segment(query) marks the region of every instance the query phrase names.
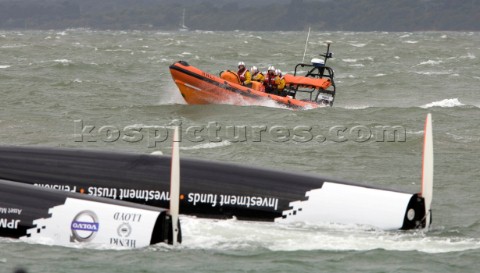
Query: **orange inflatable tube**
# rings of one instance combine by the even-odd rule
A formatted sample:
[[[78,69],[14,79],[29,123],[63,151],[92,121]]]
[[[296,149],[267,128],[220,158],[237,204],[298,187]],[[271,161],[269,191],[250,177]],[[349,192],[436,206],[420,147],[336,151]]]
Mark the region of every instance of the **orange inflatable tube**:
[[[301,77],[288,74],[284,76],[286,83],[287,86],[296,86],[318,88],[326,90],[329,86],[330,87],[331,83],[330,79],[318,78]]]
[[[238,84],[241,84],[241,81],[237,73],[234,72],[229,70],[228,70],[220,72],[220,76],[221,78],[230,82]]]

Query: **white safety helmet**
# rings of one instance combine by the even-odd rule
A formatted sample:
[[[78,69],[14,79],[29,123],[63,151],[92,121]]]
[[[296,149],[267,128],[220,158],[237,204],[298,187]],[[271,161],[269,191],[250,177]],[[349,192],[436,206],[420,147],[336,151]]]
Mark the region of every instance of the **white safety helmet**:
[[[282,75],[282,71],[280,69],[276,69],[275,72],[275,74],[281,77]]]
[[[245,63],[241,61],[238,63],[238,67],[243,66],[245,67]]]
[[[272,65],[268,67],[267,71],[275,71],[275,67]]]
[[[252,66],[250,70],[252,74],[253,73],[254,74],[258,72],[258,68],[256,66]]]

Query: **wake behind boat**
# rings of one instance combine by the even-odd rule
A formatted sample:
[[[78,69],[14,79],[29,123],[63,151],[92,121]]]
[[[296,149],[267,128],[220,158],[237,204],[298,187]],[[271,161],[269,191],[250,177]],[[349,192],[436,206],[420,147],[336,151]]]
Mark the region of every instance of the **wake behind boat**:
[[[329,52],[330,44],[328,44],[327,52],[321,55],[325,59],[313,58],[311,64],[300,63],[296,65],[293,75],[287,73],[284,77],[285,87],[280,94],[266,92],[263,82],[252,81],[251,87],[244,86],[237,73],[229,70],[221,72],[219,76],[213,75],[191,65],[185,61],[180,61],[175,63],[170,66],[170,71],[173,79],[187,103],[192,104],[222,104],[245,105],[262,105],[266,102],[272,101],[284,106],[291,108],[309,109],[324,106],[332,106],[334,101],[336,90],[334,79],[334,73],[333,69],[325,65],[328,58],[332,58],[333,54]],[[301,69],[306,69],[307,71],[304,76],[300,76]]]

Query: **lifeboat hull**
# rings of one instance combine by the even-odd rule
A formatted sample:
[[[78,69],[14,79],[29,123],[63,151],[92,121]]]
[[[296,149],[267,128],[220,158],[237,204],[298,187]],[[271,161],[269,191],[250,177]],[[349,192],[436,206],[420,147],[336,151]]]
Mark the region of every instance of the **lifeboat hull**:
[[[188,63],[181,61],[171,65],[170,70],[172,77],[183,97],[188,104],[222,104],[245,105],[263,105],[267,102],[272,101],[290,108],[316,108],[322,105],[314,102],[304,101],[270,94],[240,85],[236,83],[230,82],[219,77],[205,72],[188,64]]]

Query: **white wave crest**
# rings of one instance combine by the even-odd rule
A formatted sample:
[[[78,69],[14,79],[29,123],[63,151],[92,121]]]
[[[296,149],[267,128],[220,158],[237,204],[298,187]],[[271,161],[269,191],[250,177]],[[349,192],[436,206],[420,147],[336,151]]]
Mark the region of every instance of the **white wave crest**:
[[[231,145],[233,143],[229,142],[231,141],[225,140],[220,142],[206,143],[200,144],[188,147],[181,147],[178,149],[183,150],[191,150],[206,149],[222,147]]]
[[[469,52],[469,53],[466,54],[468,55],[463,55],[459,57],[462,59],[476,59],[476,56],[473,54]]]
[[[360,110],[369,108],[371,106],[365,105],[350,105],[342,107],[345,109],[354,110]]]
[[[366,44],[362,43],[358,43],[354,44],[351,44],[351,46],[358,47],[360,48],[366,46]]]
[[[439,60],[440,61],[429,60],[427,61],[422,62],[418,65],[437,65],[443,62]]]
[[[4,45],[0,46],[0,48],[8,49],[13,48],[27,47],[25,46],[27,45],[19,44],[14,44],[10,45]]]
[[[446,133],[446,135],[450,136],[454,141],[462,143],[478,143],[480,139],[480,137],[474,136],[464,136],[458,135],[451,133]]]
[[[132,52],[132,50],[130,49],[105,49],[105,52]]]
[[[72,61],[67,59],[57,59],[53,61],[55,62],[65,64],[72,63]]]
[[[215,32],[210,30],[195,30],[196,33],[207,34],[215,34]]]
[[[417,71],[414,73],[421,75],[446,75],[451,74],[451,72],[445,71]]]
[[[11,67],[10,65],[0,65],[0,69],[5,69]]]
[[[461,103],[458,99],[459,98],[453,98],[451,99],[446,99],[439,101],[437,101],[423,105],[420,107],[422,108],[441,107],[448,108],[460,106],[464,106],[466,104]]]
[[[424,131],[423,130],[417,131],[411,131],[407,130],[407,134],[416,135],[423,135],[424,133]]]

